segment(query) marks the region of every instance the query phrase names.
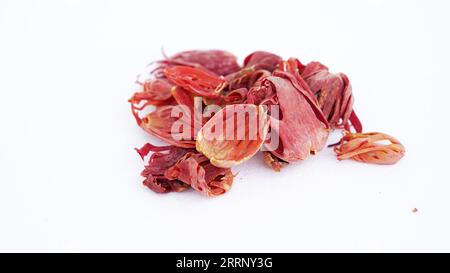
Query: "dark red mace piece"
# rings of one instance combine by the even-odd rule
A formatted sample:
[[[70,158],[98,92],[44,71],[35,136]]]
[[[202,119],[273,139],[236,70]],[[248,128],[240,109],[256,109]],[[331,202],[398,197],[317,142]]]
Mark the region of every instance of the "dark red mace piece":
[[[162,63],[178,65],[182,65],[194,67],[200,67],[205,69],[218,75],[226,75],[238,71],[240,67],[235,56],[228,52],[220,50],[194,50],[188,51],[181,52],[167,59],[162,61]]]
[[[151,152],[153,152],[149,158],[148,162],[141,174],[145,178],[144,185],[158,193],[178,192],[183,191],[191,187],[197,191],[209,196],[215,196],[223,194],[230,189],[234,177],[229,168],[220,168],[213,166],[205,156],[193,149],[186,149],[173,146],[166,146],[158,147],[147,143],[141,148],[136,150],[143,159]]]
[[[246,67],[234,73],[228,74],[225,78],[227,84],[226,88],[228,92],[236,89],[245,88],[249,89],[254,86],[258,84],[262,79],[271,75],[270,71],[262,69],[256,69],[252,66]]]
[[[269,52],[263,51],[256,51],[248,55],[244,60],[244,67],[253,67],[256,69],[254,70],[262,69],[267,70],[271,72],[275,70],[275,69],[282,60],[283,59],[279,56]]]
[[[314,109],[318,106],[309,99],[308,91],[304,90],[295,78],[286,73],[282,72],[277,74],[277,76],[270,76],[263,81],[260,87],[251,88],[247,97],[247,103],[274,105],[278,105],[280,114],[278,118],[271,114],[271,136],[279,138],[278,147],[267,145],[272,154],[283,161],[290,162],[306,159],[311,155],[322,149],[325,145],[328,135],[328,125]]]
[[[202,154],[196,151],[186,153],[186,154],[173,166],[166,170],[165,175],[168,179],[179,180],[191,186],[195,190],[207,196],[215,196],[223,194],[228,191],[231,187],[234,177],[229,168],[219,168],[212,165],[208,159]]]
[[[140,174],[146,179],[142,183],[152,190],[159,193],[165,193],[173,191],[179,192],[188,189],[190,186],[178,180],[169,180],[164,174],[166,170],[178,162],[179,159],[187,153],[189,149],[178,148],[173,146],[164,146],[160,147],[154,146],[147,142],[141,149],[136,149],[142,158],[148,155],[149,152],[153,152],[148,161],[148,164]]]
[[[362,132],[362,125],[353,109],[353,104],[354,100],[352,92],[352,88],[348,78],[345,74],[341,73],[334,74],[329,72],[328,68],[324,65],[318,62],[311,62],[306,66],[301,68],[301,75],[309,86],[314,94],[317,96],[319,105],[332,128],[344,128],[349,129],[350,125],[358,132]]]

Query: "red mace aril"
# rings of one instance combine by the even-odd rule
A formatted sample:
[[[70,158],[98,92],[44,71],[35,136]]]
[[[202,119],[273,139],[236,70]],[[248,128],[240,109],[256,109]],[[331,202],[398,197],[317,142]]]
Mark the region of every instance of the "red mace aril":
[[[177,163],[189,150],[172,146],[164,146],[160,147],[154,146],[148,143],[141,148],[136,150],[143,159],[151,151],[153,153],[148,160],[148,164],[140,174],[145,178],[143,184],[152,190],[159,193],[165,193],[173,191],[180,192],[189,188],[189,186],[181,181],[172,179],[168,179],[165,175],[166,170]]]
[[[172,82],[177,85],[191,92],[196,95],[208,98],[216,98],[220,96],[220,93],[225,86],[226,82],[223,78],[216,76],[206,71],[199,68],[194,68],[187,66],[173,66],[165,69],[164,72],[165,76]]]
[[[225,95],[224,95],[223,99],[226,105],[227,104],[241,104],[245,102],[248,91],[248,89],[246,88],[241,88],[237,89],[232,90],[234,91],[229,92]]]
[[[158,108],[141,119],[137,116],[138,122],[143,129],[149,133],[163,140],[172,145],[184,148],[191,148],[195,147],[194,135],[193,125],[190,118],[185,111],[181,118],[172,116],[172,113],[177,105],[165,105]],[[174,122],[184,126],[179,126],[177,131],[174,131]],[[184,132],[183,129],[189,129],[188,133]],[[183,108],[180,108],[180,113],[181,111]]]
[[[197,134],[196,149],[210,159],[211,163],[217,167],[228,168],[239,164],[249,159],[259,151],[265,140],[269,126],[269,121],[266,111],[263,106],[258,106],[251,104],[233,104],[225,107],[211,118],[202,128]]]
[[[149,80],[143,83],[137,82],[139,85],[143,86],[143,91],[139,92],[136,92],[133,96],[129,101],[135,105],[139,104],[141,101],[145,101],[144,107],[148,105],[162,105],[169,104],[172,99],[171,90],[174,86],[174,85],[170,83],[167,79],[152,79],[154,80]]]
[[[284,161],[288,162],[292,162],[305,159],[320,150],[325,146],[328,135],[328,131],[326,120],[321,120],[314,109],[316,105],[308,99],[307,91],[301,89],[300,85],[293,84],[292,80],[277,76],[272,76],[265,79],[261,87],[253,89],[249,93],[247,102],[260,103],[276,103],[279,107],[279,117],[271,116],[271,137],[277,137],[280,143],[275,143],[276,146],[267,145],[272,154]]]
[[[220,168],[213,166],[205,156],[197,152],[188,152],[173,166],[166,170],[165,175],[169,180],[179,180],[191,186],[195,190],[209,196],[215,196],[223,194],[231,188],[234,176],[229,168]]]
[[[244,88],[249,89],[257,84],[262,79],[271,75],[270,71],[262,69],[257,69],[253,66],[247,67],[226,76],[225,79],[227,83],[226,90],[231,91],[237,89]]]
[[[271,72],[274,70],[282,59],[281,57],[272,53],[267,52],[263,51],[256,51],[248,55],[244,60],[244,67],[253,67],[256,69],[262,69],[267,70]]]
[[[147,143],[141,149],[136,149],[143,159],[150,151],[154,153],[150,157],[147,165],[141,174],[145,179],[143,184],[157,193],[180,192],[192,188],[197,191],[209,196],[215,196],[223,194],[231,188],[234,177],[230,169],[222,168],[218,168],[210,164],[209,160],[203,155],[192,149],[185,149],[172,146],[166,146],[158,147]]]
[[[235,56],[228,52],[221,50],[193,50],[181,52],[161,62],[168,64],[181,65],[195,67],[199,67],[211,72],[217,75],[227,75],[234,72],[238,71],[240,67]]]
[[[404,156],[405,150],[402,144],[398,140],[391,136],[379,132],[365,133],[353,133],[345,131],[342,140],[333,148],[337,156],[338,160],[342,160],[351,158],[357,161],[369,163],[386,165],[393,164],[400,160]],[[389,142],[389,144],[384,144],[385,140]]]
[[[331,128],[346,128],[348,131],[350,127],[349,121],[357,132],[362,132],[362,126],[353,109],[353,104],[354,100],[350,83],[348,77],[342,73],[334,74],[329,72],[328,68],[319,62],[312,62],[305,66],[301,67],[301,75],[310,87],[313,93],[317,96],[319,105],[330,124]]]
[[[132,111],[139,126],[149,133],[157,137],[174,146],[185,148],[195,148],[195,136],[200,128],[196,128],[208,120],[200,115],[199,111],[195,111],[194,98],[191,93],[178,86],[172,86],[171,93],[172,102],[168,105],[158,106],[153,111],[141,118],[139,114],[148,105],[146,104],[141,107],[136,107],[132,102]]]

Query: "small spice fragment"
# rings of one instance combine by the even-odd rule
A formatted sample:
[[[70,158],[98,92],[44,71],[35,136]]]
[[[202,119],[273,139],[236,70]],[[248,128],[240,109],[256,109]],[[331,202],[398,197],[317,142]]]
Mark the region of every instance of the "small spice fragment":
[[[264,160],[265,164],[274,170],[274,171],[279,172],[281,171],[281,168],[288,164],[288,163],[278,158],[269,152],[265,152],[267,151],[263,152]]]

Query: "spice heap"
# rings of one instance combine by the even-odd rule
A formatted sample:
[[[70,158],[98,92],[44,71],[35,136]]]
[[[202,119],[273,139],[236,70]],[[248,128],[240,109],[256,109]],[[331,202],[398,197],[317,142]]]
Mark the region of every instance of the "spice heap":
[[[305,65],[295,58],[285,60],[270,52],[257,51],[247,56],[242,66],[238,64],[235,55],[219,50],[196,50],[183,52],[152,64],[153,68],[145,80],[136,82],[142,87],[140,91],[135,93],[130,100],[132,112],[139,126],[150,134],[168,143],[168,146],[155,146],[149,143],[137,150],[144,161],[148,157],[147,164],[141,174],[145,178],[144,184],[157,193],[180,192],[191,188],[208,196],[221,195],[230,189],[234,177],[230,167],[243,163],[261,150],[266,164],[276,171],[292,162],[304,160],[320,151],[326,144],[330,130],[342,130],[343,138],[333,146],[338,160],[351,159],[361,162],[380,164],[394,164],[403,157],[405,149],[394,137],[381,133],[362,133],[362,125],[353,108],[354,99],[348,77],[344,73],[333,74],[322,63],[314,62]]]

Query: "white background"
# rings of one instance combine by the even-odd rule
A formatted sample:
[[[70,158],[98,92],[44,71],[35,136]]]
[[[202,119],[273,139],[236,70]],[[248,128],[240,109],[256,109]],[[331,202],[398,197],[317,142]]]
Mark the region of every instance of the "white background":
[[[449,64],[449,6],[448,1],[175,1],[2,1],[0,9],[0,251],[441,251],[450,250],[450,180],[446,172],[448,168]],[[406,147],[406,156],[395,166],[379,166],[362,164],[351,161],[337,162],[331,150],[326,149],[312,159],[292,165],[276,173],[265,167],[260,155],[235,169],[238,175],[230,192],[218,198],[206,198],[194,192],[157,195],[141,185],[140,172],[144,165],[133,149],[152,139],[139,129],[131,116],[127,99],[132,95],[134,77],[151,61],[161,58],[161,45],[169,55],[181,50],[219,48],[234,52],[241,60],[253,50],[269,50],[284,57],[297,56],[303,63],[318,59],[335,72],[344,72],[350,77],[356,99],[355,108],[367,131],[382,131],[397,137]],[[339,139],[336,133],[329,142]]]

